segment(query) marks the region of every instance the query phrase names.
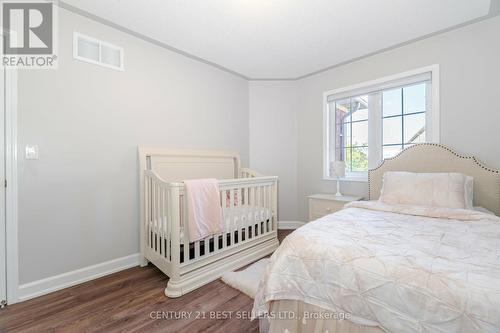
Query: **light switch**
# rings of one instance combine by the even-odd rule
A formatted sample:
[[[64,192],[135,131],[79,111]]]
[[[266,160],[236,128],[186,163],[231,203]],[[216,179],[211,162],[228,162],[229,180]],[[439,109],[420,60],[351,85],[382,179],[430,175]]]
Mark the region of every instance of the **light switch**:
[[[33,160],[37,160],[39,157],[39,150],[38,145],[26,145],[25,150],[25,158],[28,159]]]

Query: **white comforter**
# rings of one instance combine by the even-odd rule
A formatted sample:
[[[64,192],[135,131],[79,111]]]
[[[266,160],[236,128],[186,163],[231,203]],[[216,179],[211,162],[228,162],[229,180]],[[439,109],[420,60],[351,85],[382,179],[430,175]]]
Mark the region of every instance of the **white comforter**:
[[[476,211],[401,205],[389,205],[376,202],[354,202],[343,210],[310,223],[300,228],[287,237],[272,257],[255,298],[254,313],[266,313],[271,300],[291,299],[306,302],[334,312],[350,313],[352,321],[359,324],[378,326],[389,332],[500,332],[500,218]]]

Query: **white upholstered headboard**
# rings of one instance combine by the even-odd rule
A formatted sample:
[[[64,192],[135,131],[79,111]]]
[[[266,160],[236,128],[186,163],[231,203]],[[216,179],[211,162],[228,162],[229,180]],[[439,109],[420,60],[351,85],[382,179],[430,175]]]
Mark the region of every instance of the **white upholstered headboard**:
[[[161,178],[167,182],[180,182],[184,180],[204,178],[231,179],[238,178],[240,171],[240,161],[238,153],[226,151],[193,150],[189,149],[173,149],[153,148],[139,147],[139,157],[141,180],[142,182],[144,170],[152,170]]]
[[[487,167],[482,164],[473,156],[464,156],[443,145],[428,143],[423,143],[412,146],[404,150],[394,157],[383,161],[377,168],[368,171],[369,200],[373,200],[378,199],[382,186],[384,172],[389,171],[430,172],[456,172],[468,175],[474,178],[474,206],[481,206],[500,216],[500,172]]]

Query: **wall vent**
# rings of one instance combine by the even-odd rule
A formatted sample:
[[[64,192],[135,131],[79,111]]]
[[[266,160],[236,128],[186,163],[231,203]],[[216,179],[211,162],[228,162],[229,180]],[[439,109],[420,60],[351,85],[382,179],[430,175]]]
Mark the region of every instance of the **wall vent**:
[[[100,40],[87,36],[77,32],[74,32],[73,39],[73,58],[86,62],[110,68],[123,71],[124,67],[123,60],[124,56],[122,48]]]

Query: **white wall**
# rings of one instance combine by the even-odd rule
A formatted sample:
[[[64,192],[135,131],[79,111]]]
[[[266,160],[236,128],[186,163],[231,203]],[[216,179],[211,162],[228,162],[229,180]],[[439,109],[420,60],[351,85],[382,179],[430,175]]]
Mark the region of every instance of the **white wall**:
[[[297,94],[295,82],[285,81],[280,82],[254,81],[249,83],[249,92],[250,156],[250,167],[262,173],[279,176],[279,221],[296,221],[298,216],[297,201],[297,125],[296,121],[297,103]]]
[[[249,134],[248,129],[248,82],[236,76],[169,51],[65,10],[59,8],[59,68],[55,70],[19,70],[19,230],[19,263],[21,284],[136,253],[139,249],[139,213],[137,145],[235,150],[240,152],[243,165],[248,165]],[[72,58],[72,36],[74,30],[125,47],[125,71],[121,72],[77,61]],[[25,144],[38,144],[40,148],[40,160],[25,160],[23,156]]]
[[[500,170],[500,130],[500,107],[498,101],[500,91],[498,81],[500,77],[500,16],[401,47],[348,64],[299,81],[297,83],[300,104],[297,121],[298,127],[298,191],[299,217],[305,221],[307,217],[307,203],[304,196],[312,193],[333,191],[334,181],[322,181],[322,94],[326,91],[433,64],[440,64],[441,94],[441,142],[463,153],[475,155],[487,165]],[[367,183],[342,183],[343,192],[350,194],[367,195]]]

